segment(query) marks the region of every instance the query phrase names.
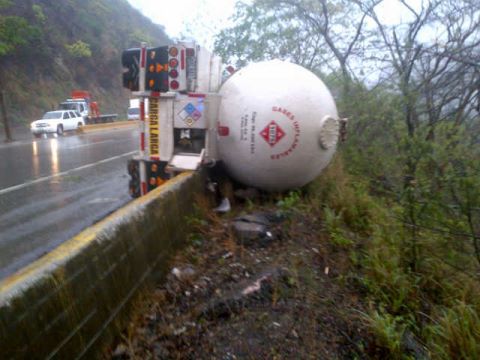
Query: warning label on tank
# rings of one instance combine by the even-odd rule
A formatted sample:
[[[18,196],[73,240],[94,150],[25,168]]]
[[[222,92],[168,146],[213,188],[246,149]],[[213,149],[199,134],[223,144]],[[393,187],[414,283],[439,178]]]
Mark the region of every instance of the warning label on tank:
[[[298,146],[301,132],[300,129],[300,124],[293,113],[285,108],[274,106],[271,111],[275,114],[281,114],[282,119],[287,119],[288,123],[283,122],[287,127],[289,141],[287,143],[283,142],[279,149],[275,149],[276,153],[271,154],[270,157],[273,160],[278,160],[291,155]],[[260,134],[272,147],[287,135],[273,120]]]
[[[281,139],[285,137],[285,133],[281,127],[274,121],[272,120],[260,133],[260,134],[268,144],[272,147],[276,145]]]
[[[192,103],[188,103],[178,114],[179,118],[185,122],[185,123],[188,127],[192,127],[196,121],[198,121],[202,116],[203,104],[199,98],[199,106],[195,107]]]

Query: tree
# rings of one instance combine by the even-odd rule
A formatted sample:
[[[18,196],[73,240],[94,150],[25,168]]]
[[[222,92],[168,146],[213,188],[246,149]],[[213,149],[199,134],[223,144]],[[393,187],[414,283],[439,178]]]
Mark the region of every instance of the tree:
[[[375,24],[379,35],[376,51],[378,64],[385,64],[389,72],[388,81],[400,96],[403,122],[406,132],[398,143],[398,159],[403,165],[403,177],[398,179],[396,191],[400,198],[403,210],[403,219],[410,233],[404,245],[406,263],[416,272],[421,259],[419,237],[419,230],[422,226],[437,227],[443,223],[441,214],[451,213],[444,209],[438,212],[443,203],[461,202],[455,193],[462,193],[470,199],[477,198],[464,192],[464,181],[449,181],[450,195],[444,192],[445,183],[452,175],[449,164],[459,161],[458,154],[461,145],[469,141],[456,139],[463,123],[479,120],[474,104],[479,94],[478,47],[480,43],[480,4],[466,0],[453,1],[433,0],[416,3],[400,0],[404,13],[408,14],[406,21],[393,25],[387,25],[382,22],[377,12],[380,2],[357,2]],[[435,142],[436,127],[446,122],[454,125],[442,129],[442,136]],[[470,157],[463,153],[464,160],[459,162],[465,165]],[[475,228],[469,225],[469,230],[475,240]],[[447,154],[438,150],[442,146],[448,149]],[[457,230],[464,229],[460,220]],[[471,179],[478,184],[478,176]],[[437,222],[431,220],[432,212]],[[467,207],[458,205],[462,210]]]
[[[29,43],[30,38],[36,34],[38,29],[35,27],[30,25],[24,17],[16,16],[0,15],[0,57],[13,53],[18,47]],[[2,0],[0,3],[0,10],[11,6],[11,2],[7,0]]]
[[[236,62],[236,66],[243,66],[248,62],[276,58],[289,60],[316,72],[340,70],[340,74],[343,80],[343,90],[348,93],[350,81],[355,77],[354,71],[350,64],[352,57],[361,55],[361,49],[360,44],[363,39],[363,30],[365,23],[366,14],[359,11],[360,7],[350,1],[342,0],[321,0],[317,1],[301,0],[257,0],[250,4],[239,3],[233,19],[236,25],[221,32],[217,37],[215,44],[215,49],[224,59]]]
[[[89,58],[93,55],[90,49],[90,45],[80,40],[79,40],[72,44],[66,44],[65,47],[70,55],[75,58]]]
[[[11,16],[0,14],[0,60],[7,55],[13,54],[18,47],[28,44],[31,38],[37,34],[38,30],[36,27],[30,25],[26,19],[22,17],[9,15]],[[5,131],[6,137],[8,141],[12,140],[6,106],[5,93],[2,84],[2,72],[0,66],[0,99],[1,115]],[[0,0],[0,10],[7,8],[12,5],[10,0]]]
[[[479,19],[480,5],[468,0],[453,1],[449,0],[435,0],[423,1],[418,7],[405,0],[400,0],[405,13],[409,15],[407,21],[394,25],[386,25],[378,18],[377,9],[382,2],[375,1],[369,2],[362,1],[358,3],[361,8],[375,23],[379,34],[376,51],[377,55],[376,62],[386,63],[390,73],[389,81],[394,83],[398,91],[402,94],[405,119],[409,136],[412,137],[418,127],[426,122],[429,126],[433,126],[438,122],[449,118],[455,112],[456,121],[461,123],[473,108],[468,106],[477,95],[479,86],[479,74],[478,55],[474,53],[480,44],[479,31],[480,20]]]

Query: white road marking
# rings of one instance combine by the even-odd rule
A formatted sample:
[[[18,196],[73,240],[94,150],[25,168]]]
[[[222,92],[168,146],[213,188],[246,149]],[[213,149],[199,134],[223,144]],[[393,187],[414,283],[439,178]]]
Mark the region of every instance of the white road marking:
[[[119,159],[123,157],[132,155],[138,153],[138,151],[133,151],[119,155],[98,161],[98,162],[88,164],[72,169],[62,172],[48,176],[43,177],[10,187],[0,190],[0,195],[2,195],[14,191],[19,190],[32,185],[50,180],[59,177],[68,175],[75,172],[96,166],[113,160]]]
[[[118,201],[120,199],[118,198],[96,198],[87,202],[89,203],[87,204],[100,204],[105,203]]]

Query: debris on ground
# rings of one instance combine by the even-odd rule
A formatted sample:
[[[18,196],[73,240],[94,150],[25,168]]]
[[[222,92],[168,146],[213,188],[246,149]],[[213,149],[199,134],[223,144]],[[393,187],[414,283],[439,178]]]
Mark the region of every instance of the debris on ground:
[[[349,281],[349,254],[331,244],[321,221],[316,218],[294,213],[287,216],[273,206],[258,211],[239,215],[237,209],[204,225],[199,229],[191,245],[177,257],[167,278],[153,293],[147,309],[133,322],[109,354],[109,358],[120,359],[336,359],[366,358],[363,351],[368,345],[368,334],[359,314],[364,310],[356,289]]]
[[[225,197],[226,198],[222,198],[222,199],[219,206],[214,209],[215,212],[222,213],[226,213],[230,211],[231,209],[231,207],[229,199]]]

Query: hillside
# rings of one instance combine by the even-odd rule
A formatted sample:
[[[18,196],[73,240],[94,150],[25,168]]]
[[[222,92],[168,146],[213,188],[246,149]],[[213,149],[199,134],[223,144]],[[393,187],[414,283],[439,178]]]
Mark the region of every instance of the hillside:
[[[151,44],[164,44],[169,40],[162,27],[153,23],[136,10],[125,0],[15,0],[17,1],[0,0],[0,84],[7,94],[9,116],[15,124],[28,123],[66,98],[73,88],[89,90],[100,103],[101,111],[125,114],[129,95],[121,86],[121,77],[122,69],[120,60],[122,50],[131,47],[138,47],[141,41],[146,41]]]

